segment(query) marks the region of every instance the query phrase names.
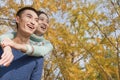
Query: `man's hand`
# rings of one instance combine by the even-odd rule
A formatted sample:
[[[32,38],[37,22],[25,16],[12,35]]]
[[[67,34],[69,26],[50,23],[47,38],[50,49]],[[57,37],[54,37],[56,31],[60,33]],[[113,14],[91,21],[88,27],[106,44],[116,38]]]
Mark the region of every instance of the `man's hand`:
[[[8,67],[11,63],[14,58],[13,54],[12,53],[11,47],[9,46],[7,46],[3,48],[3,53],[0,60],[0,65],[2,65]]]

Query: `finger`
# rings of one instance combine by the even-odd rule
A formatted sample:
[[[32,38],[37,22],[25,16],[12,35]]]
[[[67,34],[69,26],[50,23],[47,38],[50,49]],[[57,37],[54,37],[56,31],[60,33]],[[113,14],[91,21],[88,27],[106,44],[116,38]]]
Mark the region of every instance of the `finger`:
[[[13,59],[13,57],[8,57],[10,58],[3,59],[0,64],[1,65],[5,66],[9,66]]]
[[[12,46],[14,44],[12,42],[8,41],[4,42],[3,41],[4,46]]]
[[[9,46],[9,42],[2,42],[2,44],[1,45],[5,47],[5,46]]]
[[[13,59],[13,55],[9,55],[2,57],[0,64],[5,66],[9,66],[11,62]]]
[[[2,58],[3,58],[8,55],[5,53],[3,53],[1,57]]]
[[[5,46],[3,42],[2,41],[0,45],[4,48]]]
[[[0,65],[3,65],[4,61],[5,60],[1,58],[0,61]]]
[[[8,58],[10,59],[3,64],[3,65],[7,67],[10,65],[13,60],[14,57],[12,56]]]
[[[0,66],[1,64],[2,66],[7,59],[7,55],[6,57],[4,52],[0,60]],[[4,55],[4,56],[3,57],[3,55]]]

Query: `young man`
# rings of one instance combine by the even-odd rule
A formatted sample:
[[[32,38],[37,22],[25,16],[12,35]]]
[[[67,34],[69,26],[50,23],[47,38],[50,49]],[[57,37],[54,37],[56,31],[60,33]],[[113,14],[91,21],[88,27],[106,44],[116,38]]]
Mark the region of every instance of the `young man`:
[[[10,66],[6,67],[2,66],[0,68],[0,80],[40,80],[41,75],[42,73],[43,61],[43,57],[35,57],[29,56],[24,54],[19,50],[14,49],[14,48],[11,50],[10,46],[6,46],[2,48],[0,48],[0,52],[1,58],[5,57],[6,55],[1,55],[3,54],[7,52],[12,53],[14,57],[14,59],[12,63],[11,62]],[[38,16],[36,10],[30,7],[25,7],[21,9],[17,12],[16,20],[17,24],[17,32],[15,38],[12,40],[16,43],[26,45],[26,44],[30,44],[30,40],[29,39],[31,34],[33,34],[36,29],[38,25]]]
[[[30,38],[31,45],[25,45],[17,44],[10,40],[11,39],[13,39],[15,37],[15,33],[4,34],[0,36],[0,42],[5,44],[3,45],[6,46],[10,46],[19,50],[23,51],[25,55],[26,54],[32,56],[37,56],[35,57],[44,56],[53,50],[53,47],[51,43],[49,42],[51,41],[46,40],[43,36],[46,32],[49,27],[49,19],[48,15],[44,12],[42,11],[38,11],[39,20],[38,23],[39,23],[37,28],[35,32],[35,34],[33,34]],[[8,55],[4,58],[2,59],[0,59],[0,65],[9,66],[12,61],[13,57],[12,58],[12,54],[7,53],[2,55]],[[10,38],[9,40],[7,39],[7,40],[4,38]],[[5,59],[6,61],[3,60]]]

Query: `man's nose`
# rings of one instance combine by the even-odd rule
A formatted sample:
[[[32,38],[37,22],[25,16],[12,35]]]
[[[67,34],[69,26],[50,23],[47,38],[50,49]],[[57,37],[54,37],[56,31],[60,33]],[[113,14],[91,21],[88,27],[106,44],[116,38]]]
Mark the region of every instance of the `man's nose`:
[[[30,23],[33,25],[35,25],[36,22],[33,18],[31,21],[30,19]]]
[[[29,22],[33,25],[35,24],[33,22]]]

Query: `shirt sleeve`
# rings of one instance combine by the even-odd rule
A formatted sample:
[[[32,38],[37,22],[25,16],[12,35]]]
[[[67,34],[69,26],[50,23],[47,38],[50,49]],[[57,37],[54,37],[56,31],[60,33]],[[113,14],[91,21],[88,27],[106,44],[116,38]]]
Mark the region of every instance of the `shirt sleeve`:
[[[47,41],[39,42],[40,45],[32,45],[34,50],[32,55],[40,57],[38,56],[44,56],[49,53],[53,50],[53,46],[50,42],[46,40]]]
[[[44,59],[45,58],[41,57],[40,58],[36,60],[36,65],[32,73],[30,80],[41,80],[41,79],[43,68]]]
[[[0,36],[0,43],[4,38],[8,38],[13,39],[15,36],[15,32],[11,33],[6,33]]]

